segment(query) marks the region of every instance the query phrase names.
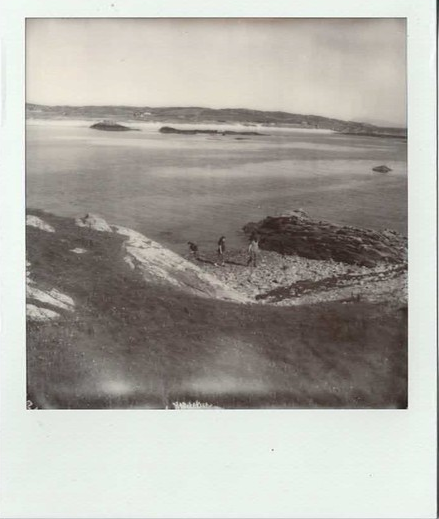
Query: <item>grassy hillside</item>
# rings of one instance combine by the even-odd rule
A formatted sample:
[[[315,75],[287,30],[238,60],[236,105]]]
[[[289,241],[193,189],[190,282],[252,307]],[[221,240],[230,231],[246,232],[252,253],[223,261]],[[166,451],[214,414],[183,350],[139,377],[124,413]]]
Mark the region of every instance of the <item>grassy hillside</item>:
[[[27,256],[30,263],[30,276],[41,289],[55,288],[73,298],[76,304],[74,312],[61,311],[61,319],[44,322],[28,321],[27,339],[28,397],[38,408],[164,408],[178,401],[192,402],[197,400],[226,408],[308,408],[372,408],[405,407],[407,403],[407,310],[362,302],[345,304],[333,303],[306,306],[282,307],[258,304],[240,304],[189,295],[169,286],[145,282],[137,270],[131,270],[123,258],[121,236],[78,227],[71,220],[32,210],[57,230],[52,233],[32,227],[27,227]],[[76,255],[71,250],[78,247],[88,252]]]
[[[279,111],[264,111],[241,108],[231,108],[217,109],[198,107],[143,107],[121,106],[49,106],[26,103],[26,117],[30,118],[103,119],[112,119],[121,121],[132,120],[177,123],[240,123],[249,125],[260,124],[269,126],[292,127],[311,129],[328,129],[343,133],[407,137],[406,129],[400,128],[383,128],[370,124],[352,121],[347,121],[315,115],[303,114],[296,114]]]

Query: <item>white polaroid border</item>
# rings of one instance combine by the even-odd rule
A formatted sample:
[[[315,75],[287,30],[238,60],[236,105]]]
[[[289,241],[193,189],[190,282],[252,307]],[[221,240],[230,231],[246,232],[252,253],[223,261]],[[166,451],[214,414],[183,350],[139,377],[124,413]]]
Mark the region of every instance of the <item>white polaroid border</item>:
[[[1,465],[2,518],[17,518],[425,518],[436,517],[436,91],[436,9],[433,0],[373,0],[359,2],[341,0],[285,1],[188,0],[182,1],[101,0],[6,0],[1,7],[2,94],[0,216]],[[280,411],[48,411],[34,412],[25,410],[25,266],[24,63],[25,53],[24,26],[26,17],[404,17],[408,23],[408,129],[409,217],[409,410],[355,411],[302,410]]]

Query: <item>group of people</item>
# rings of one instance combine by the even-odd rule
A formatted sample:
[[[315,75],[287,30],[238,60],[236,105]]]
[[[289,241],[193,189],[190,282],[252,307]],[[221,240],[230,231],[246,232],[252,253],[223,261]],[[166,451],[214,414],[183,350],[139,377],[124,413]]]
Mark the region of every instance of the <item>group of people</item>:
[[[258,238],[256,234],[253,234],[250,239],[250,243],[248,247],[248,257],[247,266],[256,267],[259,250]],[[225,236],[221,236],[218,241],[217,248],[217,252],[218,262],[221,266],[225,266],[225,253],[226,249]],[[193,257],[198,260],[200,258],[199,254],[199,250],[197,244],[193,242],[188,242],[190,252]]]

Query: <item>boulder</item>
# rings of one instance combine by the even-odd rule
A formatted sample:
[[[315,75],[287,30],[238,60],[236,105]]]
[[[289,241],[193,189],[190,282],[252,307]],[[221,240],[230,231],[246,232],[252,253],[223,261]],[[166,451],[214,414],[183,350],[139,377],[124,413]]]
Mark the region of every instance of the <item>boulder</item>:
[[[75,223],[80,227],[88,227],[94,230],[104,232],[113,232],[111,228],[108,224],[103,218],[93,214],[88,214],[82,218],[76,218]]]
[[[392,169],[385,165],[380,165],[382,166],[377,166],[371,169],[374,170],[372,171],[383,173],[387,173],[391,171],[392,171]]]
[[[45,222],[40,218],[36,216],[32,215],[27,215],[26,218],[26,225],[34,227],[47,232],[55,232],[55,229],[50,225]]]

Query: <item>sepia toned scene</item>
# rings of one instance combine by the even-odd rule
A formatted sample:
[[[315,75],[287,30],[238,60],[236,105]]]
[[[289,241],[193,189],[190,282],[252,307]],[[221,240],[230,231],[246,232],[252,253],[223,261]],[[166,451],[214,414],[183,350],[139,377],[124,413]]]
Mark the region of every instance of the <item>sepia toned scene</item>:
[[[407,184],[406,63],[406,24],[404,19],[37,19],[26,21],[26,221],[27,409],[157,409],[180,410],[250,409],[405,409],[407,404]]]

